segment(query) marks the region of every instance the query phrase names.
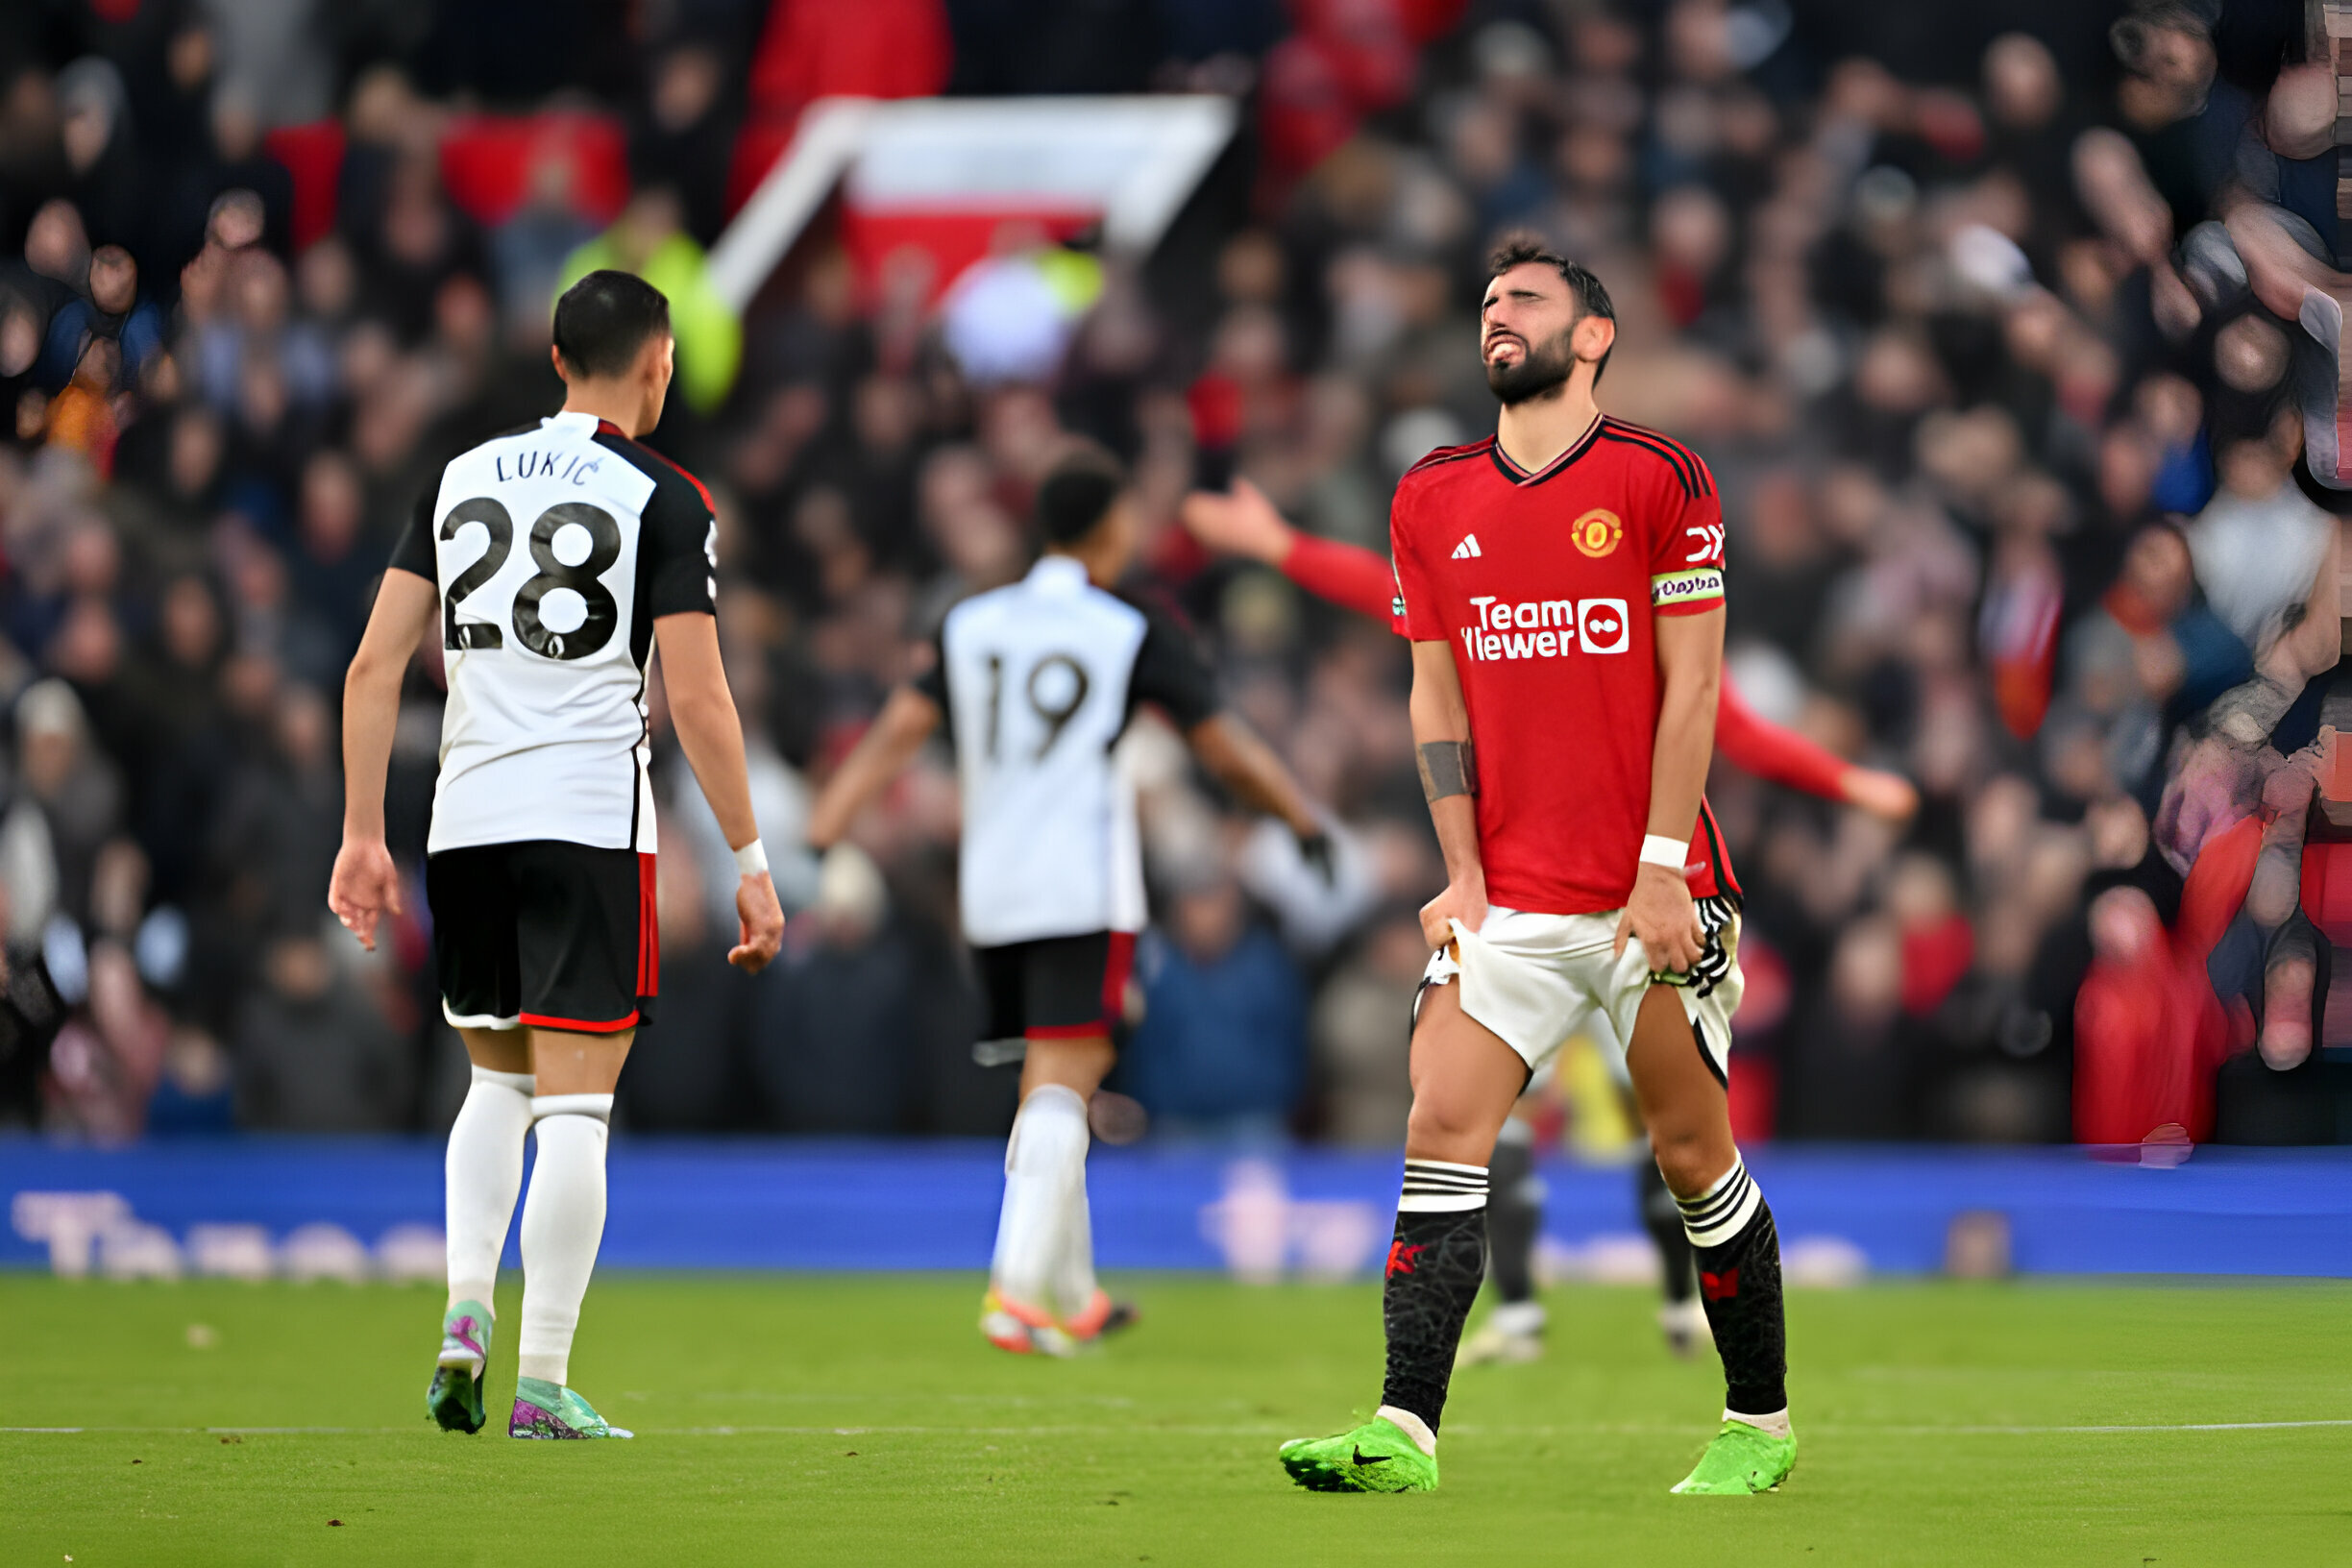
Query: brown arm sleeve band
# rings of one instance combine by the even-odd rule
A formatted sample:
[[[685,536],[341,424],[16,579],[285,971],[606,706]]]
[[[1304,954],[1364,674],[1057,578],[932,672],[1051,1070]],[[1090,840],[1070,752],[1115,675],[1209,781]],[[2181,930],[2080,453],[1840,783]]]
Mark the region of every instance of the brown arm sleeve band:
[[[1432,802],[1452,796],[1477,796],[1479,791],[1474,744],[1467,741],[1448,741],[1423,744],[1417,747],[1418,769],[1426,798]]]

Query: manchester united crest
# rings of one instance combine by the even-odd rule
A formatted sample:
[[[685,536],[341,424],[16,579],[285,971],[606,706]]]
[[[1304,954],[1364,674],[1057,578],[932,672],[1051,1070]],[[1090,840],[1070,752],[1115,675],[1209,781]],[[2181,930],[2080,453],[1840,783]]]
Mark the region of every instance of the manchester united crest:
[[[1605,509],[1594,509],[1580,516],[1572,527],[1571,537],[1577,548],[1588,557],[1599,558],[1608,555],[1616,549],[1623,534],[1623,524],[1617,515]]]

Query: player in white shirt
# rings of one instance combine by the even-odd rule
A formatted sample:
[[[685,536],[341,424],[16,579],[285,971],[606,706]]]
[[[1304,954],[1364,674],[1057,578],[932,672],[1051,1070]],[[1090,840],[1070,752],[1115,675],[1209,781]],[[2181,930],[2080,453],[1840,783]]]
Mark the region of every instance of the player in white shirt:
[[[729,961],[755,972],[777,953],[784,925],[750,806],[742,732],[720,658],[715,618],[716,523],[698,481],[635,441],[660,419],[674,353],[666,298],[635,277],[604,270],[579,281],[556,305],[552,359],[568,389],[560,413],[460,454],[423,497],[386,572],[345,689],[346,824],[329,897],[336,916],[372,950],[379,921],[401,911],[400,878],[385,844],[382,799],[402,678],[421,637],[438,627],[449,687],[425,878],[443,1007],[473,1061],[473,1085],[450,1133],[446,1175],[449,1295],[428,1412],[446,1430],[479,1431],[497,1267],[521,1187],[525,1138],[535,1131],[539,1152],[520,1229],[525,1280],[511,1437],[625,1437],[568,1384],[568,1355],[604,1222],[606,1134],[618,1074],[659,990],[647,678],[656,646],[679,742],[739,861],[741,939]]]
[[[842,840],[862,804],[895,775],[943,721],[950,726],[962,786],[961,914],[989,1006],[983,1043],[1023,1060],[1020,1105],[1008,1145],[1006,1189],[981,1331],[1001,1349],[1064,1354],[1129,1318],[1095,1282],[1085,1180],[1089,1100],[1115,1060],[1112,1035],[1146,907],[1133,797],[1111,754],[1139,702],[1160,706],[1204,764],[1241,801],[1284,820],[1328,874],[1328,841],[1295,783],[1274,754],[1218,708],[1213,676],[1172,624],[1110,592],[1133,561],[1137,531],[1121,474],[1106,455],[1090,452],[1062,462],[1040,488],[1037,510],[1045,554],[1021,581],[963,600],[945,618],[933,669],[896,693],[821,793],[809,817],[811,846],[822,851]]]

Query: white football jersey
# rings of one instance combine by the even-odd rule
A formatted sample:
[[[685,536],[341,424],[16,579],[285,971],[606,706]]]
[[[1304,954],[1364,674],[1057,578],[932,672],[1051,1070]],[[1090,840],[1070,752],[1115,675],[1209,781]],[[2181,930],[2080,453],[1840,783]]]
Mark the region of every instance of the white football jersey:
[[[1158,702],[1186,730],[1215,711],[1213,678],[1171,625],[1090,584],[1080,563],[1049,554],[1019,582],[966,600],[949,612],[941,634],[939,663],[918,685],[945,712],[957,753],[963,805],[959,896],[966,939],[978,947],[1104,931],[1138,932],[1147,917],[1133,795],[1110,756],[1139,700]]]
[[[481,845],[548,840],[652,853],[656,845],[645,691],[655,617],[715,608],[716,528],[707,496],[690,476],[590,414],[559,413],[534,428],[492,439],[448,463],[436,491],[424,497],[390,563],[436,582],[449,690],[428,853]]]

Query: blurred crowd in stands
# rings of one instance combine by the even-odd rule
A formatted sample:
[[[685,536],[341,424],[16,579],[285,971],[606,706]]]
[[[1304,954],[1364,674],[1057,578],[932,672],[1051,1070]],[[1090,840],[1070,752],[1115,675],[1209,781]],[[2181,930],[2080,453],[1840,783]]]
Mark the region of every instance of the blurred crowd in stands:
[[[1401,642],[1183,531],[1182,497],[1246,476],[1311,531],[1384,551],[1386,496],[1414,458],[1492,429],[1474,326],[1486,245],[1504,228],[1534,228],[1600,273],[1621,320],[1603,406],[1678,436],[1714,466],[1730,532],[1729,671],[1764,716],[1919,784],[1917,819],[1895,826],[1717,768],[1711,794],[1749,894],[1733,1106],[1743,1137],[2011,1140],[2278,1135],[2331,1093],[2311,1036],[2262,1028],[2276,917],[2181,931],[2182,884],[2207,836],[2252,806],[2182,829],[2178,781],[2217,698],[2336,634],[2336,521],[2309,470],[2290,370],[2318,346],[2293,314],[2246,300],[2214,228],[2242,204],[2304,205],[2334,244],[2335,153],[2266,142],[2270,86],[2311,53],[2300,5],[1895,6],[1790,0],[19,0],[0,23],[0,1121],[106,1139],[233,1128],[337,1131],[439,1128],[464,1090],[463,1056],[438,1017],[417,879],[393,940],[363,955],[323,909],[340,821],[338,689],[394,533],[447,456],[558,405],[546,334],[552,293],[594,265],[638,269],[673,298],[680,379],[655,444],[707,481],[722,516],[721,628],[791,923],[784,960],[754,982],[730,971],[732,862],[656,708],[663,1008],[623,1080],[621,1118],[638,1130],[994,1134],[1013,1109],[1012,1074],[970,1063],[978,1009],[953,927],[954,780],[931,755],[859,827],[868,859],[793,855],[809,795],[962,596],[1025,570],[1029,488],[1074,439],[1100,441],[1129,463],[1151,540],[1135,588],[1188,619],[1239,715],[1278,745],[1335,822],[1335,889],[1194,775],[1176,738],[1146,717],[1126,746],[1142,802],[1153,901],[1107,1137],[1393,1144],[1407,1109],[1406,1020],[1425,954],[1412,910],[1442,882],[1410,759]],[[1239,95],[1244,128],[1151,258],[1007,230],[963,279],[860,270],[823,215],[740,316],[705,277],[705,252],[817,96],[1170,90]],[[438,653],[422,650],[408,686],[392,775],[393,843],[418,870],[439,734]],[[2271,710],[2240,752],[2297,751],[2317,723]]]

